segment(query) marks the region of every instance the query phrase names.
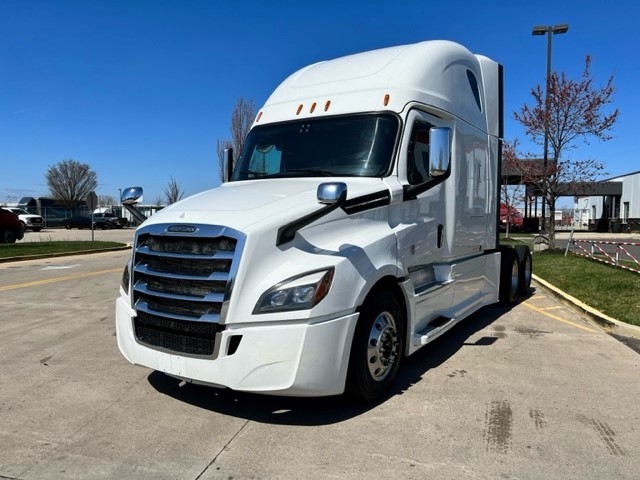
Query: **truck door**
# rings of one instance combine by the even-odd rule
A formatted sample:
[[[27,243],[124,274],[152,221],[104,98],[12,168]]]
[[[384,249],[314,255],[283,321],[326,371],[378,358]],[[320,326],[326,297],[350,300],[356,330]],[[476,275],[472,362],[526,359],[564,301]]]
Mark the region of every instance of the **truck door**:
[[[412,292],[407,292],[412,304],[412,331],[418,331],[451,307],[451,296],[446,288],[438,295],[427,302],[427,292],[438,284],[438,264],[442,262],[448,248],[447,242],[446,219],[448,208],[445,198],[446,194],[445,181],[449,174],[450,166],[445,174],[437,177],[430,175],[429,154],[430,128],[446,126],[442,120],[414,109],[408,116],[401,150],[398,174],[403,187],[403,196],[401,220],[398,230],[398,252],[405,275],[409,278]]]

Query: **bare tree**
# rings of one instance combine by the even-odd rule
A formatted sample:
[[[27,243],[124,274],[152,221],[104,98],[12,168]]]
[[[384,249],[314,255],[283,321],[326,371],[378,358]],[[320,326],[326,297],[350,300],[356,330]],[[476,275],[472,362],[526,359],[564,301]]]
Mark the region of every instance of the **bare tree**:
[[[170,180],[166,186],[162,188],[166,201],[167,205],[169,205],[176,202],[182,198],[184,194],[184,191],[179,185],[175,178],[171,175]]]
[[[16,203],[18,199],[17,198],[15,195],[11,194],[7,194],[5,197],[4,205],[7,205]]]
[[[231,116],[231,123],[230,127],[231,139],[218,140],[216,150],[217,150],[220,180],[224,179],[224,150],[232,146],[234,153],[233,163],[235,163],[239,157],[246,137],[254,121],[256,113],[256,108],[252,100],[240,96],[234,105]]]
[[[75,210],[79,203],[86,198],[87,194],[92,191],[97,187],[97,174],[92,170],[88,164],[84,164],[71,159],[67,159],[48,167],[45,177],[51,195],[56,199],[60,201],[69,209]]]
[[[110,195],[98,195],[98,207],[110,207],[116,205],[117,203],[114,198]]]
[[[533,88],[531,92],[534,100],[531,107],[525,104],[519,112],[514,112],[514,118],[524,126],[526,135],[536,144],[543,145],[546,130],[551,154],[546,169],[538,167],[532,168],[534,161],[522,166],[525,171],[528,165],[527,182],[533,185],[541,192],[547,192],[542,201],[547,205],[551,222],[555,216],[555,206],[557,198],[562,195],[573,194],[565,189],[566,185],[595,181],[605,173],[603,164],[596,160],[591,159],[576,161],[565,156],[566,151],[576,148],[576,142],[581,138],[587,145],[592,137],[605,142],[611,138],[609,133],[617,119],[619,109],[614,109],[608,114],[604,112],[605,107],[613,102],[612,98],[614,91],[613,76],[609,77],[605,85],[599,88],[593,86],[593,79],[589,71],[591,60],[587,55],[582,78],[578,81],[568,79],[565,74],[552,73],[549,80],[548,100],[540,84]],[[550,247],[555,248],[555,234],[552,222],[551,226],[543,225],[543,230],[548,234]]]

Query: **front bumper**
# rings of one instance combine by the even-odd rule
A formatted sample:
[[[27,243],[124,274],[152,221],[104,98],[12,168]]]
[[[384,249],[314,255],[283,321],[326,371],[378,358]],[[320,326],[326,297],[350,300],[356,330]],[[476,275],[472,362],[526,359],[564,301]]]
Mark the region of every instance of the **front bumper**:
[[[187,380],[242,391],[291,396],[329,396],[343,393],[345,385],[350,349],[358,313],[338,317],[318,323],[303,321],[297,323],[275,324],[263,323],[256,325],[237,327],[228,324],[218,335],[217,356],[213,359],[197,358],[160,351],[139,343],[135,338],[133,318],[136,314],[122,295],[116,302],[116,330],[119,349],[128,361]],[[237,336],[242,336],[238,345]]]

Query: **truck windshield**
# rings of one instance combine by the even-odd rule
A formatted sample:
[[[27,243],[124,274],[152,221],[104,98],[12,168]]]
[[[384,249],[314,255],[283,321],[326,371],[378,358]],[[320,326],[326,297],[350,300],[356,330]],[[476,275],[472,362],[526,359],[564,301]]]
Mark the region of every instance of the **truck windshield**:
[[[399,123],[397,117],[391,114],[336,117],[274,124],[255,127],[246,138],[241,155],[234,168],[232,181],[260,178],[276,178],[306,176],[349,176],[380,177],[386,175],[391,164]]]

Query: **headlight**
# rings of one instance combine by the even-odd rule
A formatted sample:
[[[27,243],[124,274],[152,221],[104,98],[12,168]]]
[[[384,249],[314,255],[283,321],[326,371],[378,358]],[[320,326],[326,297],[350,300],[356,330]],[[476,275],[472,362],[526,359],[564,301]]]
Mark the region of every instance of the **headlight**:
[[[320,302],[328,293],[331,285],[335,269],[331,269],[312,272],[291,278],[275,286],[264,293],[260,298],[254,309],[253,314],[310,309]]]
[[[129,263],[127,263],[122,274],[121,285],[123,289],[127,295],[129,294],[130,274]]]

